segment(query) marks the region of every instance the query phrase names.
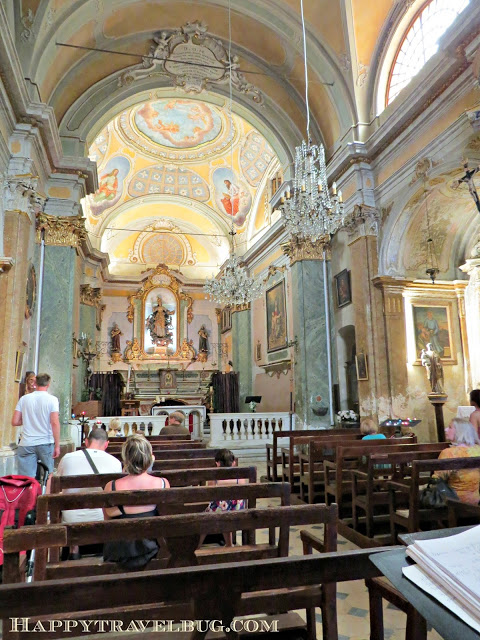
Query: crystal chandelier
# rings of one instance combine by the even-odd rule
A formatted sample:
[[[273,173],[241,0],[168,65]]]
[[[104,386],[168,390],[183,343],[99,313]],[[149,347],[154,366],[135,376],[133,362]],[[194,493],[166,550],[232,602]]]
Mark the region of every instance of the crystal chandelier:
[[[337,193],[336,184],[333,182],[331,194],[329,193],[325,160],[325,151],[322,144],[313,146],[310,135],[310,114],[308,96],[308,75],[305,26],[303,8],[303,0],[301,0],[301,12],[304,50],[305,98],[307,116],[307,142],[303,141],[295,150],[295,172],[292,190],[289,185],[281,197],[280,208],[286,229],[291,239],[315,241],[322,237],[334,234],[344,223],[344,216],[341,191]]]
[[[233,251],[224,266],[220,276],[216,279],[207,279],[204,288],[205,293],[213,300],[218,303],[231,306],[245,304],[257,298],[261,295],[263,287],[263,282],[250,276],[238,257]]]
[[[307,239],[316,240],[327,235],[333,235],[344,223],[344,216],[341,191],[337,193],[336,184],[332,184],[332,194],[328,190],[324,149],[322,145],[313,145],[309,142],[302,141],[301,145],[296,147],[295,158],[295,173],[292,190],[288,187],[282,196],[280,205],[286,229],[290,237],[294,237],[302,240]]]
[[[230,236],[232,237],[232,247],[230,255],[217,278],[207,279],[204,288],[207,297],[220,304],[228,306],[234,306],[248,303],[262,295],[263,282],[251,276],[235,252],[235,238],[234,219],[232,215]],[[231,130],[233,133],[232,108],[232,81],[231,74],[229,74],[229,118]],[[231,61],[231,9],[229,0],[228,9],[229,44],[228,55],[229,61]],[[234,173],[233,158],[233,151],[234,139],[232,133],[231,154],[231,169]]]

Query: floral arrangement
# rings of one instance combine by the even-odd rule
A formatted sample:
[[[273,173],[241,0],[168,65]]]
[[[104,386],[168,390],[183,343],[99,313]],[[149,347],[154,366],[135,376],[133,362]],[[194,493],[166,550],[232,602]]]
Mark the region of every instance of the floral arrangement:
[[[352,410],[342,410],[337,413],[337,415],[342,422],[345,421],[357,421],[358,419],[358,415]]]

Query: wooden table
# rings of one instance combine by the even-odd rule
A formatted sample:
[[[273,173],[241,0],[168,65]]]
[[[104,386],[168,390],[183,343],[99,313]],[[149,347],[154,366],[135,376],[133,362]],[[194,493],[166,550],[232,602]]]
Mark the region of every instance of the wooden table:
[[[402,568],[408,566],[413,563],[406,557],[405,550],[399,549],[371,555],[370,560],[374,564],[402,595],[406,600],[412,604],[415,608],[442,637],[447,640],[480,640],[480,635],[474,629],[467,625],[452,612],[405,577],[402,572]],[[409,544],[418,539],[429,539],[450,536],[461,532],[470,527],[458,527],[458,528],[401,535],[402,542]]]

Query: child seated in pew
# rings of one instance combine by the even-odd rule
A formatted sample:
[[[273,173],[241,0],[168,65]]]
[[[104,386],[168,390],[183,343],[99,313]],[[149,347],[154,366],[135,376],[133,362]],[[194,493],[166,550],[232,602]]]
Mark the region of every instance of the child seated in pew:
[[[136,434],[128,437],[122,448],[123,471],[129,475],[108,483],[105,487],[104,491],[154,489],[165,489],[170,487],[168,480],[162,477],[151,476],[148,472],[154,458],[151,443],[144,437]],[[159,548],[157,540],[143,539],[141,540],[119,541],[107,542],[104,546],[104,560],[117,562],[125,569],[137,570],[146,566],[150,560],[157,555]],[[103,509],[106,520],[150,517],[158,515],[156,505],[134,506],[129,507],[120,505]]]
[[[208,512],[224,511],[222,512],[242,510],[246,508],[246,500],[235,500],[230,500],[211,501],[206,510]],[[215,463],[217,467],[231,467],[236,466],[236,462],[234,454],[229,449],[220,449],[215,456]],[[237,484],[245,484],[248,482],[246,478],[231,480],[227,479],[207,482],[207,486],[213,486]],[[232,533],[228,532],[223,534],[224,541],[226,546],[233,546]]]

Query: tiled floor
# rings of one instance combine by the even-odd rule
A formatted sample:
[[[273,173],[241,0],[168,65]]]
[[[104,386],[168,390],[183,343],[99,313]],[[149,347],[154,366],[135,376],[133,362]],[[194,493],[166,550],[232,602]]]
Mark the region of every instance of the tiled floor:
[[[369,640],[370,634],[369,611],[368,592],[363,581],[340,582],[337,587],[337,607],[339,640]],[[385,640],[410,640],[405,637],[406,615],[385,601],[384,608],[384,618]],[[302,545],[298,534],[299,528],[293,527],[291,531],[290,540],[290,556],[302,555]],[[357,549],[356,545],[340,536],[338,540],[339,551]],[[300,527],[309,530],[321,538],[323,526],[314,525],[310,527]],[[322,639],[321,617],[319,609],[316,617],[317,623],[317,638]],[[433,630],[428,633],[428,640],[441,640],[441,636]],[[267,531],[261,531],[258,535],[259,542],[263,542],[263,536],[267,541]],[[263,474],[262,465],[259,465],[259,477]],[[269,501],[265,500],[260,506],[269,506]],[[271,500],[271,504],[278,504],[278,501]]]

